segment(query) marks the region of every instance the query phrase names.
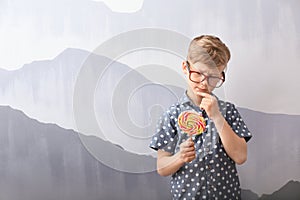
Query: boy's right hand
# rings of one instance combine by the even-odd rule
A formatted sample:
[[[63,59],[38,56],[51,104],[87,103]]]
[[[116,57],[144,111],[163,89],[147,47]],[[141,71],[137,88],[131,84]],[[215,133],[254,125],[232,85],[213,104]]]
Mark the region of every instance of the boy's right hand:
[[[194,145],[194,143],[191,137],[189,138],[184,142],[180,144],[180,149],[179,153],[180,155],[180,159],[185,162],[190,162],[196,158],[196,153]]]

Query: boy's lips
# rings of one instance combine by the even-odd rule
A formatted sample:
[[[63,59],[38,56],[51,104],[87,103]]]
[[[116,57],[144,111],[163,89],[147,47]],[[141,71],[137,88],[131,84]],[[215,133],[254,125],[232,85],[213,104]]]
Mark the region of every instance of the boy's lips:
[[[199,92],[210,93],[207,89],[204,89],[196,88],[196,92]]]

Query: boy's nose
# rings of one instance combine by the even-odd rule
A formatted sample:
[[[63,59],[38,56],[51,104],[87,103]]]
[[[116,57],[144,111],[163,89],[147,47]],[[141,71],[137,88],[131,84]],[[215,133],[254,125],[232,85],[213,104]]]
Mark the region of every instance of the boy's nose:
[[[200,84],[200,88],[203,89],[207,89],[208,85],[207,79],[206,78],[202,80],[199,84]]]

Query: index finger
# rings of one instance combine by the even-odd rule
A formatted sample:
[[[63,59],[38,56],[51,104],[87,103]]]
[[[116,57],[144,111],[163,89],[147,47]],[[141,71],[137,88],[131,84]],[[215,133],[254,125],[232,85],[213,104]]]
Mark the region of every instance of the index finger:
[[[197,94],[205,98],[210,98],[211,96],[211,94],[210,93],[202,92],[197,92]]]
[[[184,147],[190,147],[194,145],[194,143],[192,139],[190,138],[186,140],[183,144]]]

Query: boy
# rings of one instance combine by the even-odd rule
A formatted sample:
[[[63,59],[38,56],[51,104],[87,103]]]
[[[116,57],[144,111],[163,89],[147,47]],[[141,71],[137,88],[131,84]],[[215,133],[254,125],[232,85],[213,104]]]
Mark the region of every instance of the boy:
[[[237,176],[236,164],[241,164],[245,162],[247,158],[247,142],[252,136],[237,110],[233,104],[219,100],[212,92],[216,88],[220,87],[225,80],[225,75],[224,71],[230,58],[230,52],[226,45],[217,37],[208,35],[203,35],[192,40],[189,46],[187,60],[182,63],[182,68],[187,80],[188,87],[182,98],[175,104],[170,107],[163,115],[158,124],[157,132],[152,138],[150,147],[157,150],[157,170],[160,175],[165,176],[172,175],[171,182],[171,192],[174,199],[241,199],[241,193],[238,175]],[[195,111],[204,117],[206,124],[205,130],[202,134],[190,137],[180,129],[177,122],[179,114],[187,110],[191,110]]]

